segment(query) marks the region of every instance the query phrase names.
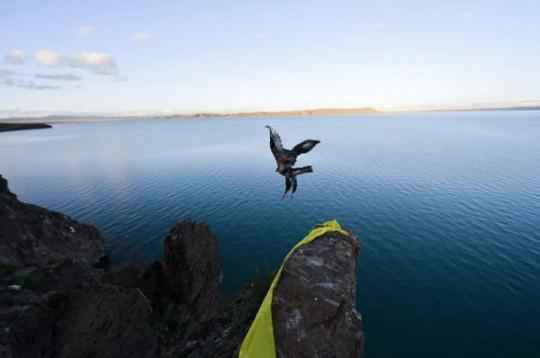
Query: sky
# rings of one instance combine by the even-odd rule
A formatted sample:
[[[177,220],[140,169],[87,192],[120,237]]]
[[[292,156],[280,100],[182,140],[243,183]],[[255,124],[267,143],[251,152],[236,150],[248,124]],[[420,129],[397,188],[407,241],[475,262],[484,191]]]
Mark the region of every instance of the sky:
[[[134,0],[128,1],[2,0],[0,4],[0,113],[61,112],[114,113],[278,110],[326,107],[374,107],[382,110],[540,103],[540,3],[536,0],[444,1],[440,0],[376,1],[348,0],[198,1]]]

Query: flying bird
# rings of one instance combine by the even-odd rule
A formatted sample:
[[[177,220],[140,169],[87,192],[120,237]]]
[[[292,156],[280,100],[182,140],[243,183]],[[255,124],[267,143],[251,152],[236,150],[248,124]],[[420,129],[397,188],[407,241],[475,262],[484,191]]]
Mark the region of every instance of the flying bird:
[[[297,176],[307,173],[312,173],[314,169],[310,166],[307,166],[295,168],[293,166],[296,162],[298,155],[307,153],[313,149],[321,141],[315,140],[305,140],[295,146],[290,150],[284,148],[280,137],[276,130],[268,125],[265,127],[269,129],[270,139],[270,147],[277,164],[276,172],[285,177],[285,190],[282,198],[284,198],[288,192],[295,193],[297,186]]]

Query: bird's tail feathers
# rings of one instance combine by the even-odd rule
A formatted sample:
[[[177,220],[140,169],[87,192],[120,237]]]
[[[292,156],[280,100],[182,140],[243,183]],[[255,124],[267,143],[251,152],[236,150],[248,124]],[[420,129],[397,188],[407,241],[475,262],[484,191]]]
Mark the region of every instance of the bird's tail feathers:
[[[292,167],[292,172],[293,176],[295,176],[313,172],[313,170],[312,166],[303,166],[305,167],[293,168]]]

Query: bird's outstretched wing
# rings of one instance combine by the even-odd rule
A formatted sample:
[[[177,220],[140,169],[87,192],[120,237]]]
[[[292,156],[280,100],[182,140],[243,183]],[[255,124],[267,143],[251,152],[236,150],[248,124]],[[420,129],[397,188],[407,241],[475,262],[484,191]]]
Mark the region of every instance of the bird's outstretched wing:
[[[279,158],[284,149],[283,148],[281,139],[278,133],[271,127],[267,125],[266,128],[268,128],[270,133],[270,147],[273,154],[276,160],[276,162]]]
[[[307,153],[313,149],[316,145],[320,143],[320,141],[316,140],[306,140],[296,145],[292,150],[296,155],[304,154]]]

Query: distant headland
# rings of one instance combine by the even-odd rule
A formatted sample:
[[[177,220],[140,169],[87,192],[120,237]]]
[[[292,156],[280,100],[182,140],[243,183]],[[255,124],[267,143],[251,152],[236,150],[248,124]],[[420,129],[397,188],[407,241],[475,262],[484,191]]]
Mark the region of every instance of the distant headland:
[[[22,123],[16,122],[18,123],[0,123],[0,132],[11,131],[22,130],[37,129],[41,129],[52,128],[52,126],[48,124],[44,123]]]

